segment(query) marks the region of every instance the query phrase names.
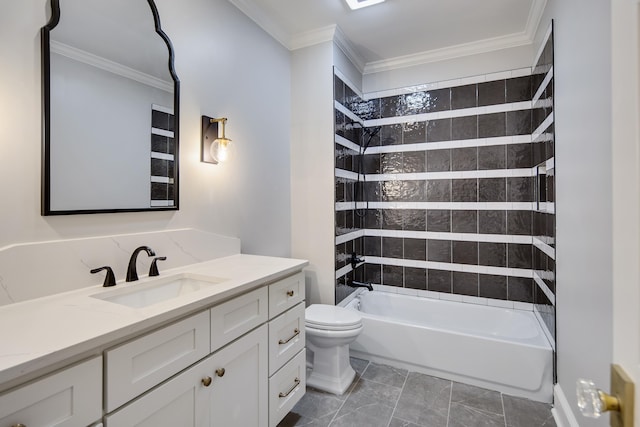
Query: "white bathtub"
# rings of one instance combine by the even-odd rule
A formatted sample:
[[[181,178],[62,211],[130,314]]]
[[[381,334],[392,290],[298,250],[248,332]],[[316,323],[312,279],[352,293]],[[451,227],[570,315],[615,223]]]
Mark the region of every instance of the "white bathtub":
[[[551,347],[532,312],[417,297],[377,291],[364,291],[344,306],[351,309],[360,311],[363,319],[363,332],[351,346],[352,356],[401,367],[435,376],[499,391],[511,395],[524,397],[543,402],[551,402],[553,394],[553,355]]]

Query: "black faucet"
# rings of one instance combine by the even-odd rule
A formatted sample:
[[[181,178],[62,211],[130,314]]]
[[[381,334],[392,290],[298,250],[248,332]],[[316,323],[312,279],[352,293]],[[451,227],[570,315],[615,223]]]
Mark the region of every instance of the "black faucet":
[[[362,288],[366,288],[370,291],[373,291],[373,288],[371,283],[365,283],[351,280],[349,281],[348,279],[347,284],[349,286],[355,288],[364,287]]]
[[[126,282],[129,282],[138,280],[137,270],[136,265],[137,257],[140,251],[146,251],[147,255],[151,257],[151,256],[155,256],[155,252],[147,246],[141,246],[136,248],[132,254],[128,266],[126,276]]]

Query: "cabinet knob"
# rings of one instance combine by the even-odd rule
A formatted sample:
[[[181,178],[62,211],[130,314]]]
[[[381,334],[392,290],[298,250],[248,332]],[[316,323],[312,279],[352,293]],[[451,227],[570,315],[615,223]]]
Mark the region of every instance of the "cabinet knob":
[[[287,290],[287,296],[291,297],[294,296],[294,292],[293,290],[289,290],[288,292]]]
[[[218,377],[223,377],[225,373],[225,369],[223,368],[219,368],[221,369],[216,369],[215,372]]]
[[[209,387],[212,381],[212,378],[207,376],[201,380],[202,384],[206,387]]]

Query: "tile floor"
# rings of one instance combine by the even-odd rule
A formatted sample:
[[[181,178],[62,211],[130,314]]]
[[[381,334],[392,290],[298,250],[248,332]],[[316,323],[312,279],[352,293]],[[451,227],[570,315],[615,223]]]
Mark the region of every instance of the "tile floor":
[[[277,427],[305,426],[322,427],[485,427],[556,427],[549,405],[505,395],[501,393],[388,366],[352,358],[352,365],[357,373],[356,381],[344,395],[337,396],[319,391],[308,387],[305,395]]]

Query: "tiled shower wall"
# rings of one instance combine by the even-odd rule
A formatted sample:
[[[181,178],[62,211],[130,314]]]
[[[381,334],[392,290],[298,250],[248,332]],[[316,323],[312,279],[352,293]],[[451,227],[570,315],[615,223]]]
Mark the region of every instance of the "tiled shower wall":
[[[359,96],[337,70],[335,75],[336,303],[354,290],[343,285],[345,281],[356,280],[404,288],[475,298],[493,305],[514,306],[514,302],[533,304],[553,333],[554,250],[553,187],[554,174],[553,141],[551,42],[551,36],[533,70],[527,69]],[[349,258],[352,252],[366,259],[352,270]]]

